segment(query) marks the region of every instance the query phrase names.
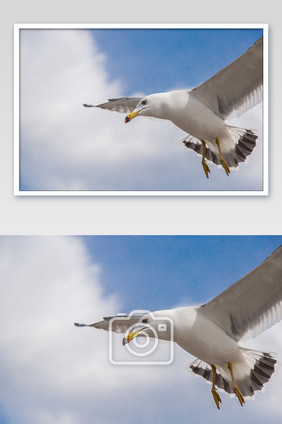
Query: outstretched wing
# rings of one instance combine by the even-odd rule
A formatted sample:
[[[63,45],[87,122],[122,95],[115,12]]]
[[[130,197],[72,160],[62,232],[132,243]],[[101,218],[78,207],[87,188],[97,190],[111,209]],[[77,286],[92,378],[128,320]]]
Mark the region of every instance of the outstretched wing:
[[[242,114],[262,100],[263,68],[263,36],[258,41],[251,46],[246,52],[201,85],[192,90],[192,95],[212,109],[214,113],[225,120],[232,112],[236,111],[237,116]]]
[[[254,337],[273,325],[282,318],[282,244],[260,265],[226,290],[206,304],[199,308],[199,312],[222,328],[229,336],[238,341],[244,338]]]
[[[96,323],[90,324],[84,324],[76,323],[73,325],[80,327],[86,327],[84,326],[93,327],[109,331],[111,330],[118,333],[126,333],[127,331],[130,327],[135,325],[144,314],[138,314],[134,313],[136,314],[121,314],[114,316],[104,317],[103,320]]]
[[[87,107],[98,107],[103,109],[107,109],[112,111],[116,111],[122,113],[129,113],[133,111],[138,103],[141,99],[141,97],[121,97],[123,98],[110,99],[106,102],[98,105],[93,105],[85,104],[82,106]]]

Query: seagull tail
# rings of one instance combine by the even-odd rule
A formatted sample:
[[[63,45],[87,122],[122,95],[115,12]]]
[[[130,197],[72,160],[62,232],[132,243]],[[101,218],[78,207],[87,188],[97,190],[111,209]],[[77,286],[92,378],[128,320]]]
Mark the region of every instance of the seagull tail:
[[[256,141],[258,137],[253,130],[244,129],[231,126],[228,126],[229,132],[233,141],[233,147],[228,151],[224,151],[223,155],[226,162],[229,167],[238,167],[239,163],[244,162],[247,158],[252,152],[256,145]],[[196,138],[192,136],[186,136],[182,141],[185,146],[190,149],[194,150],[197,154],[202,155],[203,150],[202,143]],[[210,161],[217,165],[221,165],[220,157],[218,151],[213,151],[210,147],[206,146],[205,154],[205,158]]]
[[[208,382],[212,383],[213,379],[213,374],[211,366],[203,361],[197,359],[194,361],[185,368],[187,369],[191,369],[193,373],[202,377],[208,381]],[[216,376],[216,380],[215,382],[217,387],[225,391],[229,394],[232,394],[233,392],[232,386],[230,381],[221,373],[220,374],[218,368],[217,370]]]
[[[203,148],[202,143],[196,138],[192,136],[189,135],[182,140],[182,141],[185,146],[190,149],[195,151],[195,153],[201,156],[202,156]],[[217,165],[221,164],[220,160],[219,155],[207,146],[206,147],[205,154],[205,158],[210,161]]]
[[[273,354],[246,349],[241,348],[246,363],[242,370],[242,376],[236,375],[235,373],[235,379],[240,391],[244,397],[250,397],[254,396],[255,392],[261,390],[263,387],[270,379],[275,370],[276,359]],[[197,359],[185,368],[193,370],[192,372],[204,378],[209,382],[212,383],[213,377],[212,369],[210,365],[198,359]],[[225,391],[231,395],[234,394],[232,383],[229,373],[228,373],[219,367],[216,367],[216,387]],[[239,370],[243,364],[238,364],[238,368]],[[236,370],[236,363],[233,365]]]
[[[247,349],[241,348],[243,354],[249,367],[248,374],[240,380],[238,380],[238,385],[244,397],[245,396],[253,396],[255,391],[259,391],[263,389],[264,386],[270,379],[275,370],[275,365],[277,361],[274,353],[269,353],[263,352]]]
[[[224,157],[229,167],[237,167],[240,163],[244,162],[247,158],[252,152],[256,145],[256,141],[258,137],[256,133],[252,130],[239,128],[232,126],[228,126],[228,129],[234,142],[233,148],[228,152],[224,153]]]

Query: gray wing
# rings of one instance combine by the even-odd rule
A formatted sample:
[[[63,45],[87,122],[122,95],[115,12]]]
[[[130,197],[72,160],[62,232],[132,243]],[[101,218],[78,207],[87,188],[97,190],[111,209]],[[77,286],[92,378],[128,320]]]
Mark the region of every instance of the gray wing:
[[[141,99],[141,97],[121,97],[123,98],[110,99],[106,102],[98,105],[93,105],[85,104],[82,106],[87,107],[98,107],[104,109],[106,109],[123,113],[129,113],[133,111],[138,103]]]
[[[199,86],[192,90],[193,95],[213,110],[215,114],[225,120],[231,113],[236,112],[237,117],[242,114],[262,100],[263,68],[263,36],[258,41],[251,46],[245,53],[205,82]]]
[[[110,329],[110,322],[112,331],[119,333],[126,333],[129,328],[137,323],[139,320],[144,314],[129,314],[131,315],[124,314],[120,314],[115,316],[104,317],[103,320],[96,323],[90,324],[86,324],[74,323],[75,326],[82,327],[88,326],[89,327],[94,327],[99,329],[103,329],[109,331]]]
[[[282,317],[282,244],[260,265],[211,301],[199,308],[199,312],[222,328],[228,335],[237,341],[256,336],[279,321]]]

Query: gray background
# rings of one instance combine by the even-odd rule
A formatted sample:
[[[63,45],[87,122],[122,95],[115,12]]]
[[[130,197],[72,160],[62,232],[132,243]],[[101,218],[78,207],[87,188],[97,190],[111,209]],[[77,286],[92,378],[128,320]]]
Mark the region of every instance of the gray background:
[[[110,1],[102,2],[85,1],[79,2],[71,0],[58,2],[53,0],[43,3],[30,0],[23,2],[13,0],[2,4],[0,32],[1,47],[0,86],[0,141],[1,145],[0,164],[0,234],[245,234],[281,234],[282,189],[282,169],[281,162],[282,146],[280,133],[282,84],[281,79],[281,47],[282,31],[280,19],[281,13],[278,3],[271,0],[259,5],[254,1],[240,1],[228,4],[224,1],[185,3],[177,0],[170,4],[159,1],[146,1],[131,3]],[[270,196],[263,198],[227,197],[153,198],[127,198],[123,197],[73,198],[32,197],[18,198],[13,195],[13,23],[124,23],[269,23],[270,80],[269,127],[269,168]]]

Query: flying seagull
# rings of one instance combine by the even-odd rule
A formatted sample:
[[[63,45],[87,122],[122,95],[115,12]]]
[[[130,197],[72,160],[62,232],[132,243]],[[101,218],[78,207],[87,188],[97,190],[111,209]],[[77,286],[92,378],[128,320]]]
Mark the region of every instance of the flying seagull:
[[[101,321],[93,324],[74,324],[78,326],[88,326],[120,333],[125,333],[123,344],[129,343],[134,337],[147,335],[152,338],[154,332],[161,340],[170,340],[168,331],[159,331],[159,324],[166,324],[168,319],[172,320],[174,327],[174,334],[173,341],[185,350],[197,358],[187,367],[213,384],[211,391],[217,408],[220,409],[221,398],[216,388],[222,389],[230,394],[235,394],[242,406],[245,402],[245,397],[251,397],[268,382],[275,369],[276,360],[274,354],[244,348],[239,345],[240,340],[256,336],[279,321],[282,317],[282,244],[262,263],[256,268],[213,299],[201,306],[182,307],[169,310],[160,310],[152,313],[127,315],[128,321],[124,316],[106,317]]]
[[[225,120],[232,115],[240,115],[256,105],[262,100],[263,70],[263,36],[242,55],[205,82],[191,90],[186,89],[154,94],[143,97],[126,97],[110,99],[106,103],[95,105],[84,104],[85,107],[97,107],[128,114],[125,119],[125,124],[138,116],[148,116],[172,121],[178,127],[189,134],[182,141],[186,147],[193,150],[202,156],[201,164],[208,179],[210,171],[206,159],[218,165],[222,165],[227,175],[229,175],[231,167],[236,167],[251,154],[256,144],[257,136],[253,130],[234,127],[226,124]]]

